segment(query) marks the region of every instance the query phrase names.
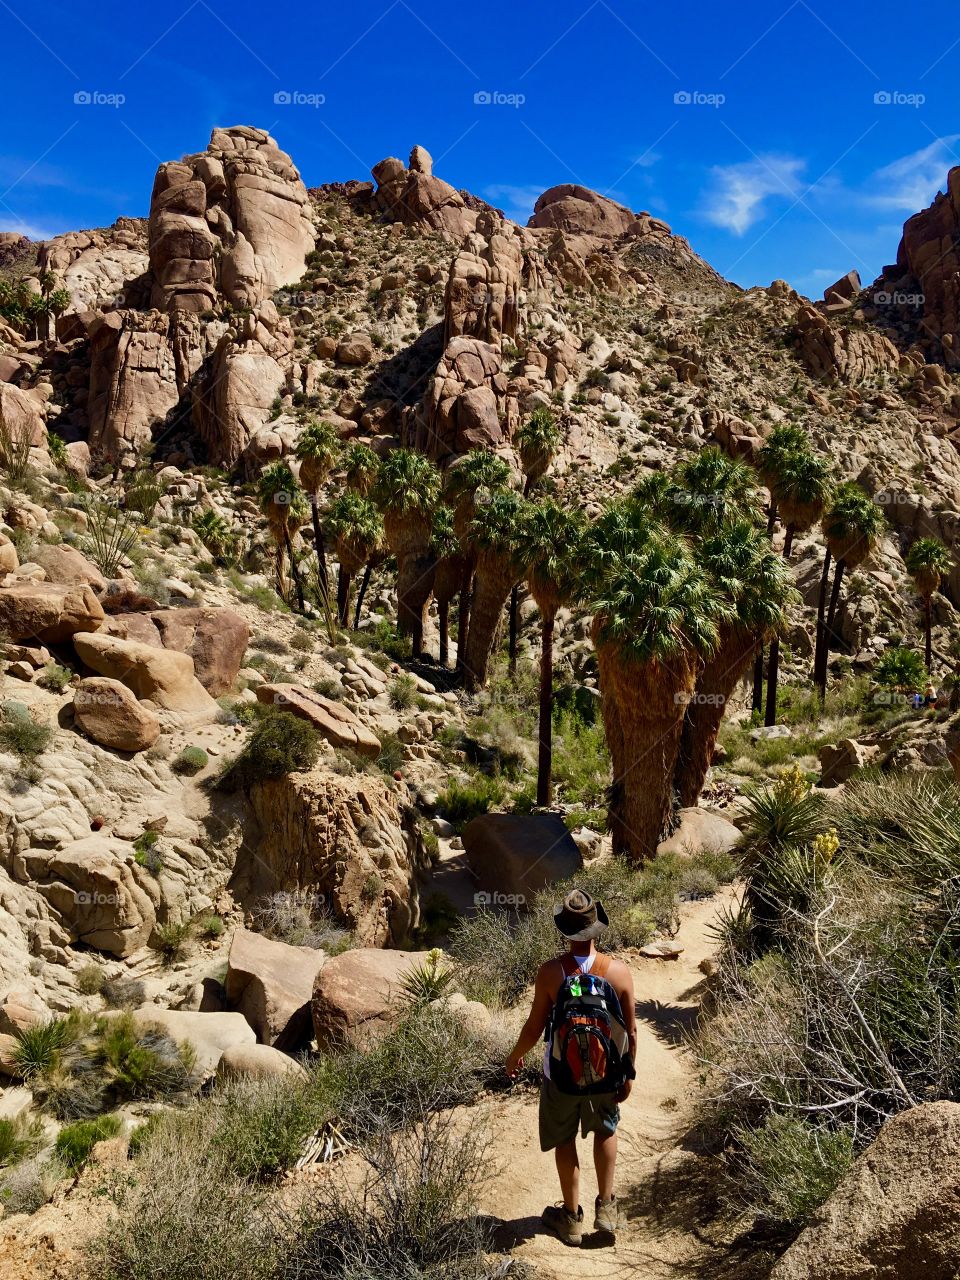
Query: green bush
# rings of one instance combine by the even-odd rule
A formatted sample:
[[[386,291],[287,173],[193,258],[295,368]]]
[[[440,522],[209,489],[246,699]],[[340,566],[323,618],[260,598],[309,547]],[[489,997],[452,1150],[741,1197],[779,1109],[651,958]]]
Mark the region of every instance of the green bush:
[[[197,930],[201,936],[211,940],[215,940],[223,935],[225,928],[224,920],[218,915],[212,913],[201,917],[197,921]]]
[[[48,663],[35,679],[35,683],[46,690],[60,694],[64,692],[73,677],[73,671],[56,663]]]
[[[6,751],[16,755],[25,763],[31,763],[46,750],[53,738],[54,731],[51,726],[36,722],[25,707],[20,704],[8,704],[4,705],[2,719],[0,723],[0,751]]]
[[[929,678],[922,656],[916,651],[907,647],[891,646],[882,653],[874,668],[873,674],[875,682],[883,689],[906,692],[922,691]]]
[[[228,790],[243,788],[293,772],[306,771],[317,761],[322,739],[311,725],[289,712],[279,711],[266,716],[255,724],[249,739],[241,754],[226,767],[217,784]]]
[[[86,1163],[96,1143],[117,1136],[123,1127],[119,1115],[109,1114],[90,1120],[73,1123],[62,1128],[56,1140],[55,1149],[57,1155],[67,1167],[76,1172]]]
[[[96,995],[101,994],[106,978],[102,965],[91,961],[82,966],[77,972],[76,981],[78,991],[85,995]]]
[[[157,948],[167,962],[171,963],[180,957],[183,952],[190,933],[189,925],[185,923],[169,923],[157,926]]]
[[[475,817],[488,811],[504,800],[505,790],[503,782],[498,778],[478,773],[465,783],[453,778],[438,796],[438,808],[458,833]]]
[[[404,673],[395,678],[388,687],[388,692],[391,705],[395,710],[406,710],[411,708],[414,704],[417,693],[416,681],[409,675]]]
[[[380,737],[381,749],[376,761],[377,767],[385,774],[392,775],[403,767],[405,759],[405,750],[404,745],[395,733],[384,733]]]
[[[27,1119],[21,1116],[15,1119],[0,1118],[0,1167],[11,1166],[35,1154],[41,1148],[44,1138],[42,1124],[38,1117]]]
[[[209,757],[206,751],[196,746],[188,746],[183,748],[171,764],[171,769],[177,774],[192,777],[204,769],[209,762]]]
[[[587,724],[576,711],[567,710],[554,717],[554,742],[553,775],[555,783],[565,802],[579,804],[591,809],[603,803],[611,775],[610,759],[602,723]]]
[[[837,1187],[853,1163],[854,1149],[852,1134],[846,1129],[816,1129],[805,1120],[773,1113],[759,1128],[737,1130],[736,1135],[742,1144],[743,1158],[734,1162],[734,1175],[751,1211],[794,1228],[803,1227]]]

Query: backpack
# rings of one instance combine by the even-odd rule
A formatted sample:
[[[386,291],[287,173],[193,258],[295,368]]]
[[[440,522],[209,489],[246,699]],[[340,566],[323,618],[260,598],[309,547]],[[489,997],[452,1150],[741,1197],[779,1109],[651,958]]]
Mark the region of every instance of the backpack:
[[[635,1070],[629,1054],[629,1039],[619,999],[615,990],[605,977],[610,965],[609,957],[597,954],[590,972],[581,972],[574,956],[568,954],[561,958],[564,976],[546,1029],[551,1079],[563,1094],[582,1095],[615,1093],[626,1081],[635,1078]]]

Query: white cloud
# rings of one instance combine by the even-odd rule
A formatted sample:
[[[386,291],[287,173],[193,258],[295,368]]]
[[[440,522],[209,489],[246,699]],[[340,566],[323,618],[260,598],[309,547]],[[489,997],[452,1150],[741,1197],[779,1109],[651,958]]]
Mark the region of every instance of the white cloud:
[[[508,217],[521,224],[525,224],[531,215],[537,199],[547,187],[523,186],[504,184],[495,184],[485,188],[483,194],[492,204],[502,208]]]
[[[937,192],[943,188],[948,170],[959,161],[952,149],[960,139],[960,135],[949,135],[935,140],[927,146],[894,161],[875,172],[870,179],[865,197],[868,203],[876,207],[914,213],[928,206]]]
[[[802,158],[783,155],[768,154],[751,161],[725,166],[715,166],[710,169],[714,184],[707,192],[702,211],[707,220],[740,236],[764,216],[768,200],[775,197],[797,198],[801,191],[799,178],[807,163]]]

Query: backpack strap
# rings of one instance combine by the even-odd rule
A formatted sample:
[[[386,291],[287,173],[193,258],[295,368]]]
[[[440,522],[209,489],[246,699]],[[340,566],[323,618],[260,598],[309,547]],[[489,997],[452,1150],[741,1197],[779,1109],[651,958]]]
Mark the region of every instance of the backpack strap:
[[[612,961],[612,957],[607,954],[598,952],[595,959],[590,972],[598,977],[605,978],[610,968]]]

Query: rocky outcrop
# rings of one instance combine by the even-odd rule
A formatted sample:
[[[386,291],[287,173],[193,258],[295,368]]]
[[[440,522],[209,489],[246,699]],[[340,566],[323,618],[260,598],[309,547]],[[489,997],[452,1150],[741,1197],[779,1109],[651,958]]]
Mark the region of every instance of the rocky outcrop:
[[[30,581],[14,581],[0,588],[0,629],[13,641],[39,641],[46,644],[64,643],[78,633],[94,632],[102,625],[105,615],[97,598],[89,586]]]
[[[102,592],[106,587],[106,581],[96,566],[74,547],[66,543],[53,543],[39,545],[32,553],[31,560],[43,567],[48,582],[73,586],[89,586],[96,592]]]
[[[154,184],[149,225],[150,264],[154,279],[152,304],[167,313],[179,309],[201,313],[214,305],[220,292],[233,307],[254,307],[283,284],[301,279],[307,255],[314,246],[306,189],[291,159],[265,131],[245,126],[214,130],[206,152],[161,165]]]
[[[197,1072],[203,1080],[214,1075],[225,1053],[232,1050],[247,1050],[255,1048],[255,1033],[239,1013],[225,1012],[198,1012],[187,1010],[172,1010],[150,1005],[135,1010],[133,1015],[137,1023],[145,1028],[158,1027],[179,1044],[188,1044],[193,1051]]]
[[[138,752],[147,749],[155,743],[160,733],[160,721],[155,711],[139,702],[135,694],[125,685],[116,680],[103,677],[92,677],[81,680],[75,692],[73,705],[76,725],[92,740],[109,749],[130,752]]]
[[[533,213],[527,225],[532,228],[554,228],[577,235],[587,235],[615,238],[626,233],[638,217],[627,208],[583,186],[567,183],[553,187],[542,193],[536,202]]]
[[[387,157],[372,168],[372,174],[377,184],[374,197],[376,205],[391,219],[410,225],[421,225],[458,240],[476,226],[477,214],[466,206],[463,196],[448,184],[432,174],[432,161],[423,147],[415,146],[411,154],[408,168],[397,157]]]
[[[93,671],[121,682],[131,689],[138,698],[150,700],[162,708],[173,711],[215,714],[218,706],[196,678],[193,660],[189,655],[105,634],[74,636],[74,647],[80,660]]]
[[[178,403],[180,395],[169,317],[157,311],[145,312],[119,310],[109,312],[93,321],[90,331],[90,380],[87,407],[89,426],[89,447],[94,455],[130,465]]]
[[[139,307],[147,304],[149,290],[144,279],[148,266],[146,222],[139,218],[120,217],[110,228],[69,232],[47,241],[38,252],[38,268],[58,276],[58,283],[70,293],[71,301],[70,310],[75,313],[90,312],[103,308]]]
[[[208,451],[212,463],[228,468],[234,466],[268,420],[274,403],[286,382],[284,367],[293,348],[293,338],[289,322],[281,317],[269,299],[243,318],[239,332],[224,335],[201,372],[194,391],[193,422]]]
[[[187,607],[137,613],[118,613],[109,618],[102,629],[104,633],[188,655],[193,660],[196,677],[211,696],[217,699],[234,687],[250,636],[250,628],[244,619],[233,610],[209,606]]]
[[[35,395],[7,382],[0,381],[0,430],[12,441],[20,443],[27,441],[33,447],[42,447],[46,441],[46,430],[42,404]]]
[[[876,377],[882,373],[898,373],[900,362],[899,352],[886,337],[867,329],[852,329],[832,322],[811,304],[803,302],[796,317],[796,331],[800,358],[814,377],[835,380],[849,384],[857,384]]]
[[[381,746],[379,740],[348,708],[309,689],[295,684],[269,683],[258,686],[256,696],[259,702],[285,710],[307,721],[334,747],[350,749],[370,758],[375,758],[380,754]]]
[[[419,921],[418,877],[428,861],[415,813],[385,780],[362,774],[342,776],[320,768],[254,785],[250,799],[263,836],[238,879],[238,889],[249,901],[277,891],[304,890],[317,895],[325,911],[354,930],[359,943],[374,946],[404,943]]]
[[[259,1042],[279,1049],[293,1051],[309,1038],[311,1025],[310,1004],[315,980],[326,959],[325,953],[311,948],[292,946],[243,929],[238,929],[231,942],[225,986],[227,998],[231,1006],[243,1015],[254,1030]]]
[[[948,1101],[921,1105],[892,1118],[771,1273],[771,1280],[919,1280],[954,1280],[960,1251],[960,1162],[956,1161],[960,1140],[960,1105]]]
[[[325,1048],[346,1043],[366,1044],[387,1031],[403,1006],[403,977],[411,970],[425,963],[428,953],[369,949],[353,949],[330,959],[319,973],[313,990],[312,1009],[314,1033],[319,1047]]]
[[[960,369],[960,166],[950,169],[946,185],[946,194],[938,193],[930,207],[909,219],[905,225],[897,256],[900,279],[881,280],[882,290],[894,299],[900,294],[922,297],[922,333],[928,353],[933,359],[942,359],[949,369]]]
[[[454,337],[469,336],[499,347],[504,337],[516,339],[519,323],[523,254],[520,238],[513,226],[492,213],[483,213],[478,216],[476,231],[467,236],[459,253],[452,261],[446,287],[444,341],[446,346]]]
[[[463,842],[469,867],[477,879],[483,897],[477,896],[480,904],[523,906],[532,904],[534,895],[549,884],[575,875],[582,865],[581,854],[562,819],[556,814],[527,815],[488,813],[474,818],[464,829]]]
[[[448,343],[434,377],[417,412],[417,445],[435,460],[442,460],[452,454],[464,453],[476,447],[495,449],[508,441],[519,414],[516,399],[508,400],[509,381],[502,369],[502,358],[498,348],[477,338],[455,337]]]

